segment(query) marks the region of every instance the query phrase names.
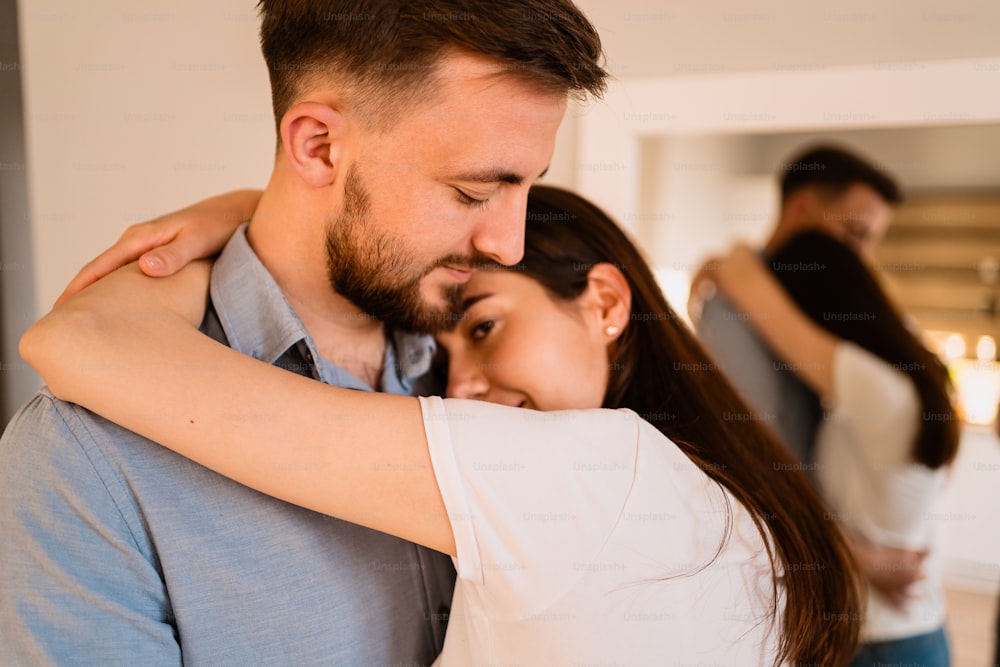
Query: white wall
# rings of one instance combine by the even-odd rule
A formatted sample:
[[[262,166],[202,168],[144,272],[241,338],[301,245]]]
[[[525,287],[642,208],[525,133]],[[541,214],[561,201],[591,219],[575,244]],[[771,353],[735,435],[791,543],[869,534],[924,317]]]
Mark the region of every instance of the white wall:
[[[661,76],[689,76],[759,70],[817,71],[830,66],[898,63],[998,56],[997,32],[1000,28],[1000,4],[992,0],[840,0],[836,2],[805,2],[793,0],[756,0],[751,3],[734,0],[576,0],[599,28],[613,73],[621,79]]]
[[[115,240],[127,224],[145,219],[206,195],[241,186],[264,186],[270,171],[274,138],[267,73],[257,45],[254,3],[246,0],[143,0],[112,0],[83,4],[70,0],[33,0],[20,3],[31,221],[35,244],[38,312],[44,312],[83,263]]]

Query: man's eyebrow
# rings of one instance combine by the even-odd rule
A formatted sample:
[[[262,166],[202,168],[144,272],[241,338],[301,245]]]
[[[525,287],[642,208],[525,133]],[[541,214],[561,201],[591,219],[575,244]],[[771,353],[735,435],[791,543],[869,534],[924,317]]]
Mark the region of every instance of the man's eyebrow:
[[[506,183],[514,185],[521,185],[524,181],[524,177],[518,174],[500,169],[487,169],[489,170],[471,172],[457,173],[452,176],[453,179],[464,182],[487,183]],[[549,170],[547,166],[539,176],[539,178],[543,177]]]

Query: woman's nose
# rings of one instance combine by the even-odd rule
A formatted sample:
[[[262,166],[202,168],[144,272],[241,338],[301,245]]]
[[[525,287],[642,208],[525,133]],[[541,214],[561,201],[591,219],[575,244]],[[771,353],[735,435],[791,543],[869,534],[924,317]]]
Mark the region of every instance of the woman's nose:
[[[463,361],[452,358],[449,362],[449,370],[446,396],[450,398],[481,399],[485,396],[489,388],[488,382],[477,364],[467,361]]]

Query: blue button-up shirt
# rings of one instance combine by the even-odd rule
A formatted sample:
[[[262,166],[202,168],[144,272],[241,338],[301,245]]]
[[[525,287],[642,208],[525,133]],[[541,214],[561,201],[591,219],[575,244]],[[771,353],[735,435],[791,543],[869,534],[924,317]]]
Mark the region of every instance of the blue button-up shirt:
[[[0,447],[0,664],[198,665],[390,665],[429,664],[440,650],[454,582],[450,558],[407,542],[284,503],[245,488],[76,406],[57,400],[44,388],[9,424]],[[241,352],[330,384],[368,390],[362,381],[318,356],[314,343],[239,230],[214,266],[203,331]],[[387,350],[382,386],[387,392],[408,393],[430,362],[431,344],[417,336],[395,335]]]

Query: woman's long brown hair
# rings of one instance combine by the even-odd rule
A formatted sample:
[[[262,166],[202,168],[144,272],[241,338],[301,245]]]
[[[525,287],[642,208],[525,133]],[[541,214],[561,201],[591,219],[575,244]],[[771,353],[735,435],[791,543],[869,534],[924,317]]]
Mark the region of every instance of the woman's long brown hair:
[[[513,269],[541,283],[554,298],[571,301],[583,293],[591,266],[608,262],[622,271],[632,292],[631,320],[619,339],[610,358],[611,378],[604,402],[605,408],[630,408],[659,429],[712,479],[723,487],[748,510],[767,544],[771,535],[774,550],[768,552],[775,572],[775,614],[782,587],[786,607],[780,617],[779,663],[833,666],[849,663],[855,650],[861,623],[863,585],[844,540],[817,493],[796,462],[771,432],[762,427],[708,354],[668,304],[646,260],[621,229],[599,208],[577,195],[561,189],[535,185],[529,196],[524,260]]]
[[[912,448],[912,459],[932,469],[951,463],[957,454],[960,440],[959,419],[950,396],[952,386],[947,368],[906,324],[901,314],[867,265],[848,247],[822,233],[809,231],[796,235],[779,248],[769,259],[772,272],[801,310],[819,326],[841,339],[850,341],[867,350],[909,377],[917,390],[922,409],[920,427]]]

